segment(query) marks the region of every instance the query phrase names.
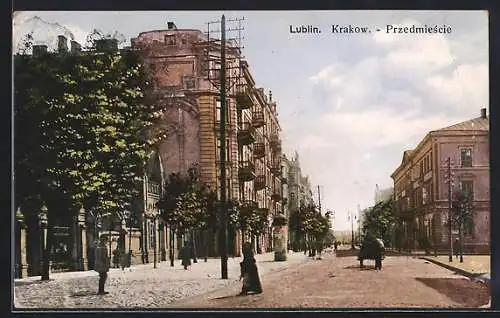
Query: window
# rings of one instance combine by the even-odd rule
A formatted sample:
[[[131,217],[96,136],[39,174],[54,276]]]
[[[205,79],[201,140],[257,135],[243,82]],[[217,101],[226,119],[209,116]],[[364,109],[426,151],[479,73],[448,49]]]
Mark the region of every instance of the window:
[[[165,35],[165,43],[168,45],[175,45],[176,43],[175,35]]]
[[[472,167],[472,149],[470,148],[465,148],[461,149],[461,167]]]
[[[226,139],[226,156],[225,161],[230,161],[230,146],[229,139]],[[217,161],[221,162],[220,161],[220,156],[221,146],[220,139],[217,139],[217,151],[216,155],[217,157]]]
[[[472,200],[474,197],[474,192],[473,181],[471,180],[462,180],[461,183],[461,190],[465,193],[469,195]]]
[[[181,38],[181,42],[182,44],[186,44],[187,42],[187,40],[183,38],[182,40]]]
[[[427,186],[426,186],[422,188],[422,202],[423,204],[427,204],[428,202],[428,193]]]
[[[220,100],[216,100],[216,106],[215,110],[216,122],[220,122],[220,114],[221,104]],[[225,111],[226,119],[226,123],[229,123],[229,117],[230,119],[229,112],[229,101],[226,100],[226,113]]]
[[[151,221],[148,222],[149,226],[149,242],[150,248],[154,249],[155,245],[155,241],[156,237],[155,236],[156,232],[155,230],[154,223]]]

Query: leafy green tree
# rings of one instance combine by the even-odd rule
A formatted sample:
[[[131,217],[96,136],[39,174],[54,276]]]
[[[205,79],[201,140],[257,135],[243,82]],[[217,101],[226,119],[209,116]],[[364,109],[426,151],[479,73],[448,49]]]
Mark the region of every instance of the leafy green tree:
[[[463,262],[463,253],[462,249],[464,229],[467,227],[471,228],[473,220],[473,199],[471,193],[459,190],[454,195],[454,199],[452,203],[452,219],[454,224],[458,229],[459,233],[460,245],[459,253],[460,251],[460,262]]]
[[[392,231],[395,223],[395,219],[393,205],[393,199],[392,198],[378,203],[374,206],[370,208],[365,212],[364,217],[363,226],[362,224],[364,235],[370,235],[376,237],[382,238],[385,244],[388,244],[391,240]]]
[[[132,52],[96,52],[94,46],[80,54],[58,53],[51,52],[35,55],[19,54],[14,57],[15,174],[16,183],[24,185],[16,189],[16,206],[35,198],[49,207],[49,231],[47,248],[51,249],[53,220],[59,212],[66,216],[68,210],[77,211],[79,207],[91,208],[102,214],[116,213],[140,194],[145,163],[164,134],[161,130],[152,129],[159,109],[149,98],[151,89],[147,76],[136,55]],[[48,279],[48,269],[46,265],[43,279]]]

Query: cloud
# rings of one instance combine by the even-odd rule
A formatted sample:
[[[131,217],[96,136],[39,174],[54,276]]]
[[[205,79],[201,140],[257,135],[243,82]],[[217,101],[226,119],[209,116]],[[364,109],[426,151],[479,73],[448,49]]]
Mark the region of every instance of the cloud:
[[[390,175],[400,163],[403,151],[415,147],[427,132],[478,116],[480,108],[488,104],[488,61],[484,58],[470,58],[470,47],[476,45],[478,55],[483,55],[487,48],[487,32],[475,37],[462,36],[462,42],[443,35],[396,35],[376,32],[368,43],[363,43],[364,55],[357,59],[341,58],[332,53],[331,62],[309,75],[308,80],[313,86],[314,97],[310,104],[323,102],[328,105],[320,105],[323,112],[320,116],[302,116],[299,121],[286,122],[288,139],[296,141],[297,148],[301,150],[301,162],[304,172],[310,174],[315,183],[325,184],[325,206],[330,206],[339,212],[341,227],[347,225],[342,219],[348,209],[354,210],[358,202],[363,207],[372,205],[375,184],[385,187],[392,186]],[[419,24],[417,20],[404,20],[401,25]],[[350,50],[357,51],[357,41],[350,41]]]

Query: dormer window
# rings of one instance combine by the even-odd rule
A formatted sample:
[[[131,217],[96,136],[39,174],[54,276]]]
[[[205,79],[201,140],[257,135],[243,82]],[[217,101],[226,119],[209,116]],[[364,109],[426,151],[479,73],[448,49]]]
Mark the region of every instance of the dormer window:
[[[175,35],[165,35],[165,43],[168,45],[175,45],[176,43]]]

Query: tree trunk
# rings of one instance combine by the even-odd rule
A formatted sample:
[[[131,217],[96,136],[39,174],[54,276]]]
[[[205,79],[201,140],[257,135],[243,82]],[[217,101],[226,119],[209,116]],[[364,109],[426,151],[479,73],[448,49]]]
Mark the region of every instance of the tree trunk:
[[[463,237],[462,224],[459,224],[459,249],[460,259],[460,263],[463,263]]]
[[[204,231],[204,262],[207,262],[208,254],[208,245],[209,235],[209,231],[210,230],[206,229]]]
[[[173,267],[174,267],[174,260],[175,256],[174,251],[175,243],[174,245],[175,231],[171,228],[170,227],[170,231],[169,246],[170,244],[169,250],[170,266]]]
[[[191,234],[192,232],[192,239],[193,257],[193,263],[197,263],[197,259],[196,244],[196,233],[195,229],[192,229]]]

